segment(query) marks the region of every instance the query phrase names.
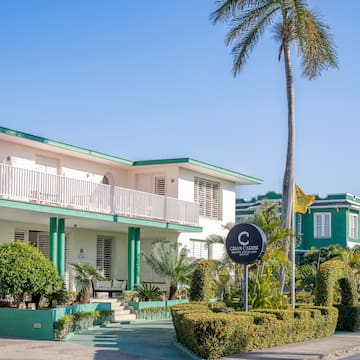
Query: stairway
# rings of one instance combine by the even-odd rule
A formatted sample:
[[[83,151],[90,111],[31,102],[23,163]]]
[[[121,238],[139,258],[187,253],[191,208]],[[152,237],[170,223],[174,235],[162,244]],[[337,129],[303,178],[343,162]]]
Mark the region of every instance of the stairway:
[[[128,307],[127,304],[122,304],[121,299],[115,298],[93,298],[91,303],[98,303],[102,302],[111,303],[111,308],[114,312],[112,320],[112,322],[128,322],[133,321],[137,319],[137,315],[136,314],[131,307]]]

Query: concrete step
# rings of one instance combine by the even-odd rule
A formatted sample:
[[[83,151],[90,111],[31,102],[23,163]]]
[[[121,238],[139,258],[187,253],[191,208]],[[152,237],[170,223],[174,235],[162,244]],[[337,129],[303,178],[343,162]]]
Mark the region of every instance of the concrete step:
[[[94,298],[93,300],[92,298],[92,303],[97,303],[110,302],[111,304],[111,309],[112,309],[114,313],[113,315],[112,322],[128,322],[133,321],[137,319],[137,316],[133,309],[126,304],[128,303],[122,303],[120,299],[116,298]]]
[[[135,321],[137,319],[135,314],[127,313],[129,314],[117,315],[115,314],[113,317],[112,322],[122,322]]]

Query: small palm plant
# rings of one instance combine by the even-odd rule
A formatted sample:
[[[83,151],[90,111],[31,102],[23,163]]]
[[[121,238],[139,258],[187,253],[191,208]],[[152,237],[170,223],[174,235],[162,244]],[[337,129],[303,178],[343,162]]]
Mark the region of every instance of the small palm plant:
[[[188,252],[185,248],[181,248],[181,244],[173,242],[163,242],[159,241],[154,243],[150,253],[143,252],[142,255],[147,263],[158,275],[163,276],[169,280],[170,284],[169,295],[168,299],[170,300],[174,298],[176,294],[179,285],[189,285],[198,260],[187,256]]]
[[[95,267],[90,264],[86,263],[72,263],[71,265],[75,272],[75,282],[78,293],[76,301],[82,304],[89,303],[93,288],[92,281],[95,280],[105,280],[105,278],[100,271]]]

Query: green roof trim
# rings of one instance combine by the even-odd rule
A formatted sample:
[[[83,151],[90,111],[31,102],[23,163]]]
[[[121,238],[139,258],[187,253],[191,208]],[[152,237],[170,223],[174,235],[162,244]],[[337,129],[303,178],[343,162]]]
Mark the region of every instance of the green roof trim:
[[[254,183],[261,184],[263,180],[243,174],[241,173],[216,166],[200,161],[189,158],[175,158],[171,159],[149,160],[136,161],[132,164],[135,166],[159,165],[168,165],[185,163],[202,167],[211,170],[224,174],[235,177],[254,182]]]
[[[132,161],[127,160],[114,156],[109,155],[99,152],[79,147],[56,141],[51,140],[46,138],[35,135],[30,134],[23,132],[10,129],[4,127],[0,127],[0,133],[34,141],[63,149],[77,152],[83,154],[92,156],[108,160],[129,165],[133,165]]]
[[[55,215],[79,217],[83,218],[113,222],[118,223],[122,223],[131,225],[144,226],[164,229],[188,232],[202,232],[202,227],[182,225],[158,221],[134,218],[122,217],[116,215],[104,214],[73,209],[60,208],[53,206],[23,202],[19,201],[0,199],[0,207],[5,207],[15,209],[46,213]]]

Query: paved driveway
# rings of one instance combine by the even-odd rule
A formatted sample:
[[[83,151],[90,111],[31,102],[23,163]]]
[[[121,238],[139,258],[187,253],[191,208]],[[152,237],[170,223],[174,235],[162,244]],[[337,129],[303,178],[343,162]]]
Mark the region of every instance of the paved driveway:
[[[176,343],[174,330],[171,321],[147,322],[138,322],[127,325],[113,324],[105,327],[101,327],[91,330],[85,331],[70,337],[65,341],[41,341],[0,338],[0,360],[7,360],[86,360],[137,360],[141,359],[148,360],[155,360],[168,359],[175,360],[180,359],[184,360],[197,358]]]
[[[66,341],[72,344],[77,344],[83,346],[91,346],[99,349],[98,354],[94,359],[114,359],[110,356],[115,355],[119,359],[119,351],[125,356],[129,356],[129,359],[147,359],[151,360],[170,359],[175,360],[180,359],[184,360],[193,358],[175,342],[175,333],[171,321],[148,322],[150,321],[142,322],[139,321],[132,324],[126,325],[111,325],[107,327],[102,327],[95,330],[81,332],[81,333],[71,337]],[[100,353],[105,354],[110,357],[100,357]]]

